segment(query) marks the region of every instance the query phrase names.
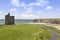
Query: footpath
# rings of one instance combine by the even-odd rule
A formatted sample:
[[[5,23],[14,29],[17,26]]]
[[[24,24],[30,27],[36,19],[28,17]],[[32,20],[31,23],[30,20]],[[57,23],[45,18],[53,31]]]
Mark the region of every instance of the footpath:
[[[54,31],[50,29],[47,29],[49,28],[42,26],[44,27],[40,27],[42,28],[49,31],[52,35],[52,37],[47,40],[57,40],[57,38],[60,38],[60,34],[59,34]],[[54,24],[54,26],[55,26],[55,25]]]

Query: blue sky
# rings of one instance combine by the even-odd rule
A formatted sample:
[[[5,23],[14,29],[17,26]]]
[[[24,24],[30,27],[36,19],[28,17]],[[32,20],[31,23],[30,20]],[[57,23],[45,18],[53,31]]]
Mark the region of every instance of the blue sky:
[[[10,12],[12,16],[13,14],[15,17],[15,19],[36,19],[40,18],[38,19],[43,18],[60,18],[60,0],[0,0],[0,19],[4,19],[5,17],[4,16]]]

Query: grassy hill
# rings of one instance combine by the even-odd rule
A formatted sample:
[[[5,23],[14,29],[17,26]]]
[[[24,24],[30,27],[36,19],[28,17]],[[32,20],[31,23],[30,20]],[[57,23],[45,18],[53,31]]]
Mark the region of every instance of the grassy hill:
[[[50,36],[51,38],[51,35],[48,31],[41,28],[40,26],[32,24],[22,24],[20,25],[0,25],[0,40],[42,40],[46,39],[47,40]]]

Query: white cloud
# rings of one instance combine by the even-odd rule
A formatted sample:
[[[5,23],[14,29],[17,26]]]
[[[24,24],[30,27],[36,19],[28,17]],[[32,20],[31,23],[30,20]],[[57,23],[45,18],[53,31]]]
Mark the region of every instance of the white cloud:
[[[37,14],[33,14],[33,10],[34,6],[45,6],[49,4],[49,1],[47,0],[36,0],[36,2],[32,2],[28,4],[27,5],[24,1],[16,0],[11,0],[11,4],[14,6],[18,7],[23,6],[25,11],[25,13],[24,11],[21,15],[21,13],[19,14],[15,14],[16,18],[17,18],[30,19],[39,18],[40,16],[38,15],[43,12],[41,11],[36,12],[39,13],[39,14],[35,15]],[[15,8],[10,9],[11,12],[16,12],[18,10]],[[45,8],[47,9],[49,9],[53,8],[49,6],[47,7]],[[26,0],[28,1],[30,0]]]
[[[41,16],[34,14],[29,14],[31,13],[27,14],[29,13],[10,13],[11,15],[12,17],[12,15],[15,16],[15,19],[32,19],[39,18]],[[1,13],[0,11],[1,15],[0,13],[0,19],[4,19],[5,17],[5,15],[9,14],[7,13]],[[3,14],[4,14],[4,15],[3,16]]]
[[[22,13],[20,14],[14,14],[16,15],[15,18],[16,19],[35,19],[40,17],[38,15],[32,14]]]
[[[0,19],[4,19],[5,17],[5,15],[5,14],[7,14],[2,11],[0,11]]]
[[[14,6],[20,6],[20,4],[19,0],[11,0],[11,4]]]
[[[28,4],[28,6],[44,6],[49,4],[49,1],[47,0],[36,0],[36,2],[31,2],[33,3]]]
[[[52,6],[48,6],[44,9],[48,10],[52,9]]]
[[[27,14],[21,14],[22,17],[26,17],[24,18],[31,16]]]
[[[23,19],[34,19],[35,17],[35,15],[29,14],[24,14],[24,13],[20,15],[22,18]]]
[[[39,14],[43,12],[41,11],[36,12],[39,13]]]
[[[27,5],[23,2],[21,2],[20,6],[25,6]]]
[[[24,9],[33,9],[33,7],[24,7]]]
[[[25,3],[23,2],[18,1],[20,0],[11,0],[11,4],[16,7],[25,6]]]
[[[33,11],[33,7],[24,7],[26,13],[31,13]]]
[[[55,9],[58,11],[60,11],[60,8]]]
[[[35,4],[33,1],[32,3],[30,3],[26,6],[34,6]]]
[[[2,14],[2,11],[0,11],[0,14]]]
[[[16,19],[31,19],[40,18],[40,13],[42,13],[42,11],[41,10],[37,11],[37,14],[32,13],[33,9],[33,7],[26,7],[28,8],[25,7],[26,11],[25,9],[25,12],[21,13],[16,14],[18,13],[14,14],[12,12],[12,15],[14,15]]]
[[[28,4],[24,4],[26,3],[23,1],[15,0],[11,0],[11,4],[14,6],[18,7],[23,6],[44,6],[48,4],[50,2],[47,0],[36,0],[36,2],[32,2]],[[29,0],[27,0],[27,1],[28,1]]]
[[[17,12],[17,9],[16,8],[12,8],[11,7],[10,12]]]
[[[32,10],[28,10],[30,9],[26,10],[26,13],[28,13],[32,12]]]
[[[37,0],[36,5],[39,6],[44,6],[48,4],[50,2],[47,0]]]

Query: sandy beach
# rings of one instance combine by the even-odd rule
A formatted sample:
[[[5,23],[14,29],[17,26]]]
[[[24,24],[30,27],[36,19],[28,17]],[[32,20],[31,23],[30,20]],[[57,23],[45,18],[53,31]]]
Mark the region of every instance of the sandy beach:
[[[52,26],[60,30],[60,25],[56,24],[58,25],[54,25]]]
[[[41,24],[54,27],[60,30],[60,25],[58,24],[54,24],[42,23],[27,23],[30,24]]]

